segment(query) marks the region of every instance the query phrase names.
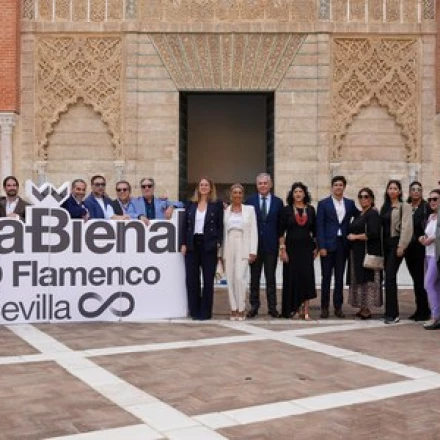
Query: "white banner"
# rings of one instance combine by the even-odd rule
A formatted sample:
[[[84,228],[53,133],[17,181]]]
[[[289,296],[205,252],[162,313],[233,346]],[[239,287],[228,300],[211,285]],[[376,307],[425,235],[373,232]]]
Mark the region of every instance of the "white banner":
[[[179,251],[178,214],[170,221],[153,221],[148,228],[141,221],[71,220],[68,212],[58,206],[68,197],[65,184],[57,190],[47,183],[37,189],[31,182],[27,182],[27,195],[35,204],[26,210],[26,224],[16,219],[0,218],[0,324],[14,323],[134,320],[185,317],[187,313],[184,260]]]

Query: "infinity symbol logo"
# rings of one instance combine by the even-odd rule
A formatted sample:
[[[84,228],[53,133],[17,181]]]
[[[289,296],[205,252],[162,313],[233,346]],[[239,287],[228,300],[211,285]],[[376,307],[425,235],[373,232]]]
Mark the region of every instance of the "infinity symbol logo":
[[[85,302],[92,299],[101,302],[103,298],[98,294],[94,292],[89,292],[81,296],[79,300],[78,307],[79,311],[84,317],[89,318],[94,318],[101,315],[108,308],[110,312],[116,316],[121,317],[125,317],[131,314],[134,309],[135,301],[132,295],[127,292],[117,292],[113,294],[105,301],[95,310],[90,311],[85,309]],[[119,310],[115,308],[110,306],[113,302],[118,300],[122,298],[126,299],[129,303],[127,308],[124,310]]]

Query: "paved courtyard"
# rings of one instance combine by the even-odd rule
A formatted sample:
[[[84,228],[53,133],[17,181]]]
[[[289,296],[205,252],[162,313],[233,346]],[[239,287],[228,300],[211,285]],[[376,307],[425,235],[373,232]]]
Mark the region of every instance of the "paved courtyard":
[[[17,325],[0,328],[0,439],[142,440],[165,439],[179,440],[252,439],[392,439],[440,439],[440,332],[424,330],[421,324],[406,320],[414,308],[412,291],[400,291],[402,323],[387,327],[379,320],[380,310],[371,321],[356,320],[352,309],[345,304],[346,318],[307,322],[296,320],[269,320],[263,308],[257,319],[238,322],[229,322],[226,291],[219,288],[215,298],[215,318],[212,322],[172,321],[110,324],[106,323]],[[316,300],[311,315],[316,319],[319,315]]]

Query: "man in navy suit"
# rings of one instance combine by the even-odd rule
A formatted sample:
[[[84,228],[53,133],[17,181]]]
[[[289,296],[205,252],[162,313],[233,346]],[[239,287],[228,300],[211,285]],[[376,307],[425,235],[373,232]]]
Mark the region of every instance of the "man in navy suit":
[[[185,206],[180,202],[173,202],[163,198],[157,198],[154,193],[155,191],[155,183],[154,179],[150,177],[141,179],[140,184],[142,191],[142,196],[134,199],[133,200],[135,211],[139,214],[138,218],[148,225],[150,220],[159,219],[170,219],[172,216],[174,208],[182,208]]]
[[[334,287],[333,298],[334,312],[336,317],[343,318],[344,316],[342,309],[343,299],[343,281],[345,266],[348,255],[348,242],[347,238],[350,221],[359,213],[353,200],[343,197],[347,182],[344,176],[334,176],[331,181],[332,187],[332,195],[318,202],[317,213],[317,240],[320,253],[322,277],[321,290],[321,318],[329,318],[330,287],[332,274],[334,270]]]
[[[61,207],[65,209],[69,212],[71,218],[88,220],[89,216],[88,211],[84,203],[84,199],[86,192],[87,186],[86,182],[82,179],[75,179],[71,185],[71,193],[69,197],[64,201]]]
[[[106,185],[106,181],[104,177],[100,175],[96,175],[91,178],[91,183],[92,191],[90,195],[85,199],[84,203],[88,211],[90,219],[109,219],[114,218],[114,211],[112,206],[112,202],[110,198],[106,196],[105,191]]]
[[[284,205],[281,199],[270,192],[272,185],[271,175],[264,173],[260,173],[256,179],[257,193],[249,197],[246,201],[246,205],[253,205],[256,212],[258,231],[258,251],[256,260],[250,266],[251,277],[250,288],[250,300],[251,308],[247,315],[250,319],[258,315],[258,310],[260,306],[260,281],[262,268],[264,268],[266,283],[266,291],[269,316],[276,318],[281,316],[276,308],[277,304],[276,291],[276,277],[275,275],[278,259],[280,227],[281,213]]]

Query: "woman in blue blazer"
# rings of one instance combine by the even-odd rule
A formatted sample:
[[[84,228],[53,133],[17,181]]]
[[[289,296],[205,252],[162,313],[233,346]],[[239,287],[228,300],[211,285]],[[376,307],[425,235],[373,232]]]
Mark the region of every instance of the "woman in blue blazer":
[[[196,320],[206,320],[211,318],[213,303],[214,280],[218,256],[218,250],[221,246],[223,237],[223,203],[216,200],[216,190],[213,181],[203,176],[198,184],[193,197],[186,207],[181,251],[185,258],[187,291],[190,316]],[[200,281],[200,270],[202,271],[203,283],[203,290]]]

